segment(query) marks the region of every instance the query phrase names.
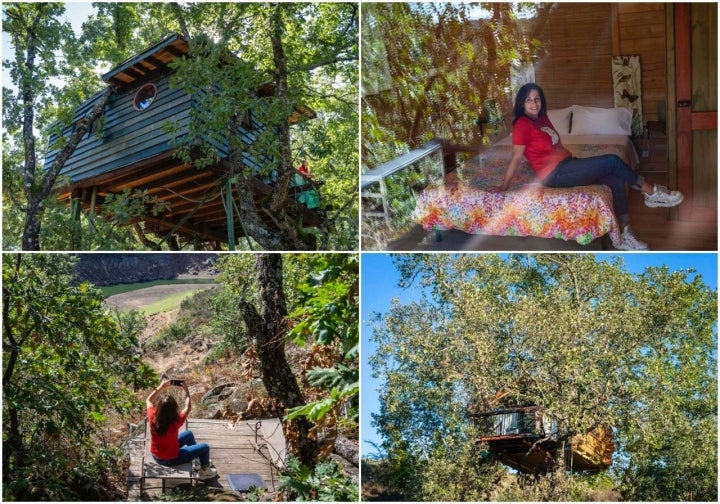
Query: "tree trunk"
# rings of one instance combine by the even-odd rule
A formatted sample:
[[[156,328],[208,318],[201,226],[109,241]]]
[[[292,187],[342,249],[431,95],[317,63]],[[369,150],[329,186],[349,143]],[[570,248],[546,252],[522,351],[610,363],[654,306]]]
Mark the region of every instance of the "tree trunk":
[[[3,396],[7,398],[13,395],[9,393],[15,366],[19,357],[19,350],[23,341],[16,340],[10,321],[10,305],[18,299],[12,300],[9,290],[3,287],[2,311],[3,339],[3,350],[7,359],[5,363],[2,381]],[[3,446],[3,479],[8,482],[10,475],[10,463],[11,459],[15,467],[21,467],[25,464],[22,458],[22,438],[20,431],[19,411],[6,401],[6,408],[9,422],[3,422],[3,435],[4,439]],[[15,274],[20,269],[23,255],[18,253],[15,257]],[[6,260],[11,259],[6,256]]]
[[[24,189],[27,201],[26,217],[22,240],[22,250],[40,251],[40,242],[41,218],[45,200],[49,197],[59,174],[67,160],[73,154],[83,137],[88,131],[90,127],[104,112],[104,108],[113,92],[112,88],[108,88],[99,100],[85,117],[77,122],[74,130],[65,146],[57,155],[52,165],[43,176],[38,188],[35,181],[35,142],[32,130],[32,125],[34,118],[31,107],[26,107],[24,113],[26,114],[23,130],[25,145],[25,164],[23,172],[24,182]],[[27,96],[23,92],[23,100],[30,100],[31,105],[35,95]],[[31,124],[27,132],[25,125]]]
[[[258,355],[261,363],[262,379],[270,397],[274,399],[277,405],[279,417],[283,417],[288,409],[303,405],[304,399],[296,379],[287,361],[285,353],[285,336],[288,328],[286,322],[287,310],[283,288],[282,259],[281,254],[258,254],[256,258],[256,270],[259,288],[259,309],[244,299],[240,300],[239,307],[249,333],[254,337]],[[311,468],[315,466],[318,449],[316,443],[309,438],[311,424],[304,416],[291,421],[283,422],[283,429],[290,451],[305,465]]]
[[[278,135],[280,151],[280,180],[273,193],[270,206],[272,211],[276,211],[284,206],[285,201],[288,197],[288,193],[292,175],[291,155],[289,125],[289,118],[291,109],[288,98],[288,76],[287,61],[282,42],[285,26],[283,16],[284,5],[277,3],[274,8],[270,33],[275,68],[274,75],[276,98],[287,115],[278,126]]]

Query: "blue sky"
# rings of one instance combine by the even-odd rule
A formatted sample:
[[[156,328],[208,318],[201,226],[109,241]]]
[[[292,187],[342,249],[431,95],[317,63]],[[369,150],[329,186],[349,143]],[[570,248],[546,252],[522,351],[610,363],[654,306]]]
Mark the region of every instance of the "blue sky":
[[[363,457],[377,452],[369,442],[380,444],[380,438],[370,424],[372,412],[376,412],[378,408],[378,391],[380,383],[371,377],[371,370],[367,363],[368,357],[374,353],[375,347],[371,341],[370,314],[374,312],[385,313],[389,308],[391,299],[397,297],[407,302],[419,298],[419,290],[414,288],[407,290],[400,289],[397,285],[399,275],[394,266],[390,254],[372,253],[364,253],[361,257],[361,353],[362,357],[361,378],[361,448]],[[716,253],[653,253],[637,254],[623,254],[626,270],[635,273],[641,273],[646,267],[666,265],[672,271],[692,268],[701,276],[705,284],[717,291],[718,265],[718,257]],[[599,259],[615,256],[617,254],[597,254]]]

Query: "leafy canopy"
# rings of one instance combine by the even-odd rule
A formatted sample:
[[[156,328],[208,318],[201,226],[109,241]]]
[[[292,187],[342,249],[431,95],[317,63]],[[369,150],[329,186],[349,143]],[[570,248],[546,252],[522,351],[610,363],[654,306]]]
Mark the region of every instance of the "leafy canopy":
[[[101,291],[86,283],[76,283],[73,279],[74,258],[70,256],[42,254],[3,255],[3,494],[4,498],[40,500],[93,499],[100,497],[84,486],[83,481],[101,481],[109,468],[109,460],[119,458],[101,440],[106,438],[106,420],[111,412],[126,413],[138,405],[131,391],[149,384],[155,375],[136,355],[138,333],[142,326],[130,318],[119,322],[106,309]]]
[[[624,270],[621,259],[597,260],[593,255],[467,255],[456,257],[445,255],[398,256],[396,262],[405,286],[420,285],[424,294],[420,302],[406,303],[395,299],[388,313],[376,316],[373,334],[379,350],[370,358],[375,374],[385,381],[374,422],[384,439],[384,447],[390,455],[399,450],[419,459],[431,460],[441,444],[468,430],[464,415],[470,410],[490,410],[496,393],[503,390],[510,405],[540,405],[561,422],[568,437],[605,425],[614,428],[617,449],[613,469],[616,483],[630,498],[659,498],[659,494],[641,481],[679,481],[663,490],[665,499],[716,496],[716,428],[707,428],[717,422],[717,339],[716,328],[717,294],[690,271],[670,272],[667,267],[649,268],[637,276]],[[695,468],[694,492],[679,482],[691,462]]]

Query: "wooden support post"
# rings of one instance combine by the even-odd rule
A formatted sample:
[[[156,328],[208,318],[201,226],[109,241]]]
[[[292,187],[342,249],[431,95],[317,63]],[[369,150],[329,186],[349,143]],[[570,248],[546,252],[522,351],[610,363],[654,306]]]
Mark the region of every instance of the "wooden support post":
[[[71,200],[71,239],[72,247],[75,251],[80,248],[80,242],[79,238],[80,228],[81,201],[79,197],[73,197]]]
[[[228,248],[231,252],[235,250],[235,241],[234,218],[233,206],[234,206],[232,178],[228,178],[226,185],[226,199],[225,206],[228,231]]]
[[[98,188],[97,186],[93,186],[91,190],[91,195],[90,206],[89,210],[88,215],[90,218],[94,215],[95,211],[95,207],[97,202],[97,196]]]

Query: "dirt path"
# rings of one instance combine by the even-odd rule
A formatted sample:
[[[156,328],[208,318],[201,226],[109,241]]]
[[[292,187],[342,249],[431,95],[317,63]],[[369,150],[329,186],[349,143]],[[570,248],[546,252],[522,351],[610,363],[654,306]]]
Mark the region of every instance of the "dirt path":
[[[111,296],[106,299],[109,307],[113,310],[127,311],[133,309],[138,309],[151,304],[162,298],[175,294],[185,292],[192,293],[199,290],[209,288],[214,286],[214,284],[172,284],[170,285],[160,285],[132,291]]]

